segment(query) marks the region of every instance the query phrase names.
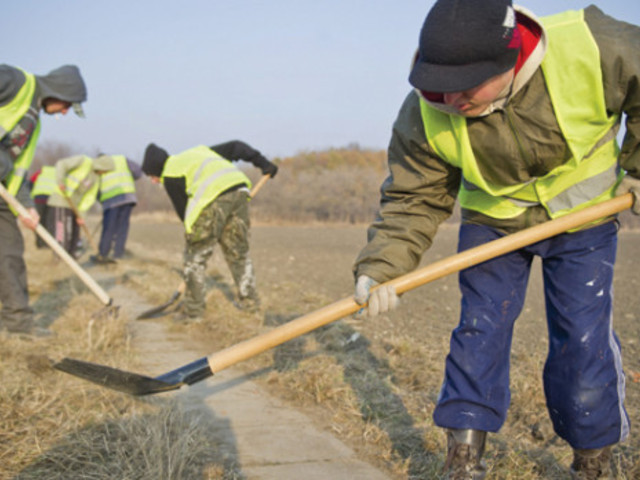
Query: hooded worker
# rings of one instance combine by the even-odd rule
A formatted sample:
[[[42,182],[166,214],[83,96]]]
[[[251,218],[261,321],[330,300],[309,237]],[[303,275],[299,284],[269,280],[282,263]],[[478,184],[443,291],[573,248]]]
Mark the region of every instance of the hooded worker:
[[[39,219],[29,192],[28,182],[24,181],[32,161],[40,130],[40,112],[65,115],[71,107],[78,115],[83,116],[81,103],[87,100],[87,89],[77,66],[65,65],[55,69],[45,75],[34,75],[14,66],[0,65],[0,180],[10,195],[15,196],[26,208],[30,215],[19,219],[28,227],[34,229]],[[33,325],[33,312],[29,305],[26,271],[23,258],[24,248],[22,236],[18,228],[14,214],[4,200],[0,200],[0,302],[2,306],[0,317],[0,328],[10,332],[46,334],[46,331]]]
[[[142,169],[155,183],[162,182],[178,215],[185,225],[185,246],[183,271],[186,287],[183,309],[176,314],[176,321],[184,323],[201,321],[205,308],[205,268],[215,246],[219,244],[234,279],[238,292],[239,308],[252,312],[258,310],[259,302],[252,262],[249,257],[249,232],[250,228],[249,205],[251,180],[231,162],[241,160],[250,162],[264,174],[273,177],[277,172],[277,166],[247,144],[239,141],[232,141],[208,147],[198,146],[171,156],[167,151],[152,143],[146,148]]]

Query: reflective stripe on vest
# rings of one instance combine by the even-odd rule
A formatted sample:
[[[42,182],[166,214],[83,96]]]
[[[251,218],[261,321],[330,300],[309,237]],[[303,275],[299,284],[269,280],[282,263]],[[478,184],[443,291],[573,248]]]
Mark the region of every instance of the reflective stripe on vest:
[[[555,168],[543,177],[535,178],[524,184],[506,186],[492,185],[483,178],[472,150],[465,117],[445,114],[430,106],[421,98],[420,103],[425,132],[430,145],[442,159],[463,170],[463,180],[458,198],[463,208],[477,211],[494,218],[512,218],[523,213],[527,207],[542,204],[552,219],[613,197],[617,182],[622,175],[618,170],[617,161],[619,150],[615,139],[619,122],[619,115],[608,117],[605,105],[598,48],[583,18],[583,11],[571,11],[541,19],[548,33],[549,47],[541,66],[545,81],[559,126],[573,156],[569,161]],[[585,45],[578,51],[576,44]]]
[[[111,157],[114,161],[115,169],[102,175],[100,182],[100,194],[99,201],[103,202],[119,195],[123,195],[127,193],[135,193],[135,182],[126,161],[126,157],[121,155],[115,155]]]
[[[7,133],[13,129],[27,112],[32,103],[35,92],[36,86],[35,76],[26,72],[22,71],[25,76],[25,82],[16,95],[9,103],[0,108],[0,138],[4,137]],[[12,195],[16,195],[31,165],[40,131],[40,122],[38,121],[35,129],[31,136],[29,142],[15,162],[13,169],[9,174],[6,180],[7,189]]]
[[[248,177],[230,162],[205,146],[198,146],[176,155],[169,156],[165,164],[162,174],[162,178],[169,177],[185,177],[188,199],[184,219],[184,224],[187,233],[191,233],[193,225],[204,208],[225,191],[234,186],[245,184],[250,188],[251,183]]]
[[[93,165],[92,158],[83,155],[83,162],[77,167],[73,169],[67,174],[65,179],[66,195],[71,197],[81,184],[85,182],[92,171]],[[85,212],[89,210],[95,201],[98,191],[99,185],[97,181],[92,181],[76,206],[79,212]],[[64,195],[58,188],[57,189],[57,194]]]
[[[31,198],[38,196],[44,195],[48,196],[57,190],[56,173],[54,166],[43,166],[39,175],[34,183],[31,193]]]

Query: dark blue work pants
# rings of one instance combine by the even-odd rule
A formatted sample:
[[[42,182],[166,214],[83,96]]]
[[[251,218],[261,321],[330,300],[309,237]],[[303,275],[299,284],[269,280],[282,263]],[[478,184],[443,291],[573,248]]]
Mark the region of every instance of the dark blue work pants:
[[[434,415],[435,424],[445,428],[470,429],[495,432],[504,424],[510,401],[509,370],[513,325],[522,310],[533,257],[539,255],[542,262],[549,343],[549,350],[543,374],[543,379],[548,411],[557,434],[575,448],[599,448],[625,439],[630,428],[624,404],[625,383],[619,343],[612,326],[613,276],[617,242],[617,227],[614,221],[575,233],[559,235],[459,272],[459,280],[462,296],[460,325],[453,331],[446,363],[445,379]],[[486,226],[464,225],[460,229],[459,252],[499,238],[501,234]],[[532,337],[531,342],[544,340]]]
[[[124,254],[125,246],[129,230],[130,218],[132,210],[135,205],[134,203],[130,203],[106,209],[103,212],[102,231],[99,246],[99,254],[103,257],[107,257],[113,247],[113,258],[121,258]]]

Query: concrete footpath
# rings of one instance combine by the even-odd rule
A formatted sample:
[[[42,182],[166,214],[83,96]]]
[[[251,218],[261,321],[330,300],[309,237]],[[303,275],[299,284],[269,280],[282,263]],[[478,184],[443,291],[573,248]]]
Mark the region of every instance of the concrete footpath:
[[[369,464],[358,459],[353,450],[330,433],[315,427],[309,417],[274,398],[242,372],[229,368],[208,379],[177,391],[175,395],[188,408],[199,409],[215,420],[212,434],[219,442],[221,438],[233,463],[244,478],[251,480],[385,480],[391,477]],[[211,353],[193,351],[186,347],[183,339],[168,330],[163,320],[131,321],[133,336],[133,346],[145,362],[143,366],[145,372],[151,375],[165,373]],[[126,312],[133,318],[148,306],[138,305],[135,312]]]

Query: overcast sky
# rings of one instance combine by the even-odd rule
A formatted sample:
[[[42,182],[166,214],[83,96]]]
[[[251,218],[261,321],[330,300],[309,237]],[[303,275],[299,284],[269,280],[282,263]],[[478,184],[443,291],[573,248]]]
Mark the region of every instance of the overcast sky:
[[[197,144],[209,145],[233,139],[244,140],[270,157],[294,155],[298,151],[344,146],[353,143],[372,148],[386,148],[393,120],[410,86],[407,81],[409,64],[416,47],[420,28],[432,1],[404,0],[104,0],[23,0],[4,3],[0,42],[3,46],[3,61],[41,75],[63,64],[78,64],[87,84],[86,120],[77,119],[72,112],[60,119],[43,115],[41,140],[68,143],[76,150],[92,154],[97,150],[126,155],[139,162],[146,145],[153,140],[173,154]],[[600,0],[593,3],[615,17],[640,25],[640,0]],[[569,0],[536,0],[521,4],[540,16],[571,8],[583,8],[588,3]]]

